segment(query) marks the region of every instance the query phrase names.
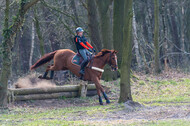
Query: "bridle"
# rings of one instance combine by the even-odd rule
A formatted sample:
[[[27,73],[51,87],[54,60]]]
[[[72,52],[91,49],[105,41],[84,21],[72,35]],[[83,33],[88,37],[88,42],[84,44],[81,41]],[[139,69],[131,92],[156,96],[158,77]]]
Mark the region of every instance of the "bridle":
[[[110,56],[109,61],[108,63],[112,70],[117,70],[118,66],[119,65],[112,65],[112,61],[111,63],[112,58],[111,58],[113,54],[113,53],[110,52]]]
[[[112,58],[111,58],[113,54],[112,52],[108,52],[110,53],[108,64],[111,68],[113,70],[117,70],[118,66],[119,65],[112,65],[112,61],[111,63]],[[94,59],[93,61],[94,57],[93,54],[90,60],[89,59],[90,63],[89,67],[91,68],[93,65],[93,63]],[[99,60],[104,61],[102,59]]]

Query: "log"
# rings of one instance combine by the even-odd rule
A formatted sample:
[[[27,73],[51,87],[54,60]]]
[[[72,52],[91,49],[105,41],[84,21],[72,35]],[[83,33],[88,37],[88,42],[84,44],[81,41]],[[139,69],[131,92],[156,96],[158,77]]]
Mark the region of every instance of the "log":
[[[20,95],[14,96],[13,101],[17,101],[32,100],[36,100],[51,99],[59,98],[63,97],[70,98],[78,96],[78,92],[60,92],[62,93],[58,93],[44,94],[38,94],[24,95]]]
[[[87,93],[87,83],[81,83],[79,89],[79,96],[85,98]]]
[[[22,88],[18,89],[10,89],[9,87],[9,90],[10,94],[19,95],[24,95],[35,94],[39,94],[52,93],[67,92],[75,92],[76,90],[76,93],[79,89],[79,86],[81,85],[69,85],[65,86],[59,86],[55,87],[39,88],[28,88],[20,89]],[[88,90],[95,90],[96,88],[94,84],[88,84],[87,87]]]
[[[96,88],[94,84],[81,83],[80,85],[75,85],[59,86],[55,87],[41,88],[35,88],[13,89],[9,89],[8,96],[8,100],[9,102],[13,101],[28,100],[38,100],[49,99],[53,99],[63,97],[70,98],[79,96],[82,97],[86,97],[86,95],[89,96],[93,96],[97,94]]]
[[[86,95],[89,96],[93,96],[97,95],[97,90],[88,90]]]

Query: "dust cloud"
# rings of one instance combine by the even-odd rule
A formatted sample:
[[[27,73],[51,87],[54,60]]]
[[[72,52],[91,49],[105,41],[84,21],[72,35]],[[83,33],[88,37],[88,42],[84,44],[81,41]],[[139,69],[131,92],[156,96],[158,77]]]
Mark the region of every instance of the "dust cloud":
[[[34,74],[30,74],[24,77],[19,78],[16,82],[15,84],[14,82],[14,87],[17,88],[41,88],[52,87],[56,87],[56,84],[54,83],[50,80],[39,79],[37,75],[33,73]]]

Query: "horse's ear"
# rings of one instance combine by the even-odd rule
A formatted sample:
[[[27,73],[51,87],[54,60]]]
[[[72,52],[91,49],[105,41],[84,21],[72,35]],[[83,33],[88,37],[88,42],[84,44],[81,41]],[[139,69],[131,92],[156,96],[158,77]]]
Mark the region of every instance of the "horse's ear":
[[[107,49],[102,49],[101,51],[103,56],[105,53],[111,52]]]
[[[116,50],[114,50],[113,53],[117,54],[119,52]]]
[[[108,49],[102,49],[102,50],[100,51],[104,53],[108,51]]]

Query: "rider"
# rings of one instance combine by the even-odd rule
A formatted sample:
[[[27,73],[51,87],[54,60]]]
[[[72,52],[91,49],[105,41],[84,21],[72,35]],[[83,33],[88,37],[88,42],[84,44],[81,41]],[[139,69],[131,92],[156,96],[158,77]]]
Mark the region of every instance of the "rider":
[[[84,70],[86,66],[88,63],[88,58],[87,56],[91,54],[89,53],[93,51],[92,50],[95,52],[97,51],[91,46],[92,45],[88,43],[87,40],[83,35],[84,30],[80,27],[79,26],[76,30],[76,34],[77,34],[74,38],[74,42],[75,42],[78,53],[82,56],[84,60],[83,61],[81,64],[81,67],[79,72],[83,77],[84,73]]]

